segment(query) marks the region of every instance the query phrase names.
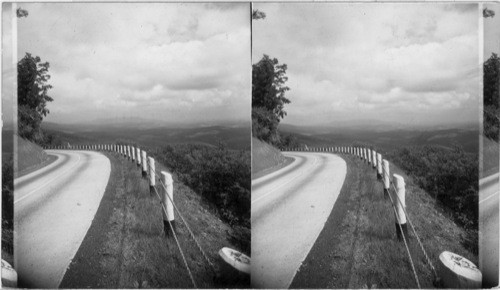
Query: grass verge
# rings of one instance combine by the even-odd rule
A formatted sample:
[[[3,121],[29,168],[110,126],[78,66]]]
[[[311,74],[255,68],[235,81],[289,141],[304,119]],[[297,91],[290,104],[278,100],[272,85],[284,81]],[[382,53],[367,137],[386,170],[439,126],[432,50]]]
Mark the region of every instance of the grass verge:
[[[193,287],[174,239],[164,235],[160,204],[156,195],[150,195],[148,181],[142,178],[140,168],[117,153],[105,153],[111,161],[111,173],[110,180],[93,223],[66,273],[60,286],[62,288],[189,288]],[[215,266],[215,273],[206,262],[178,216],[176,216],[177,234],[182,248],[197,285],[200,288],[216,288],[249,287],[249,282],[239,280],[228,283],[218,278],[223,263],[217,253],[223,247],[227,246],[235,248],[231,241],[231,228],[210,212],[197,194],[177,180],[174,174],[174,200],[209,258]],[[159,172],[166,169],[158,162],[155,169]]]
[[[404,243],[397,240],[396,236],[395,219],[389,198],[384,199],[382,183],[377,180],[375,169],[354,156],[342,156],[347,163],[347,174],[339,197],[321,233],[291,284],[292,288],[417,288]],[[447,216],[444,210],[435,205],[434,201],[426,192],[414,185],[413,181],[397,167],[391,164],[391,175],[395,173],[402,175],[406,183],[406,201],[407,211],[424,246],[436,270],[439,265],[439,254],[446,250],[462,255],[478,265],[477,233],[468,233],[452,221],[451,217]],[[410,251],[422,288],[434,288],[432,271],[425,258],[409,225],[408,226]],[[475,248],[474,242],[469,239],[475,239]]]
[[[263,176],[280,169],[289,164],[294,160],[294,159],[285,157],[278,149],[256,138],[252,138],[252,180]]]
[[[14,173],[15,179],[22,176],[35,171],[43,167],[48,165],[57,159],[55,156],[48,155],[41,147],[18,136],[14,136],[18,139],[17,148],[17,160],[14,160],[14,164],[18,163],[14,167],[15,172]]]

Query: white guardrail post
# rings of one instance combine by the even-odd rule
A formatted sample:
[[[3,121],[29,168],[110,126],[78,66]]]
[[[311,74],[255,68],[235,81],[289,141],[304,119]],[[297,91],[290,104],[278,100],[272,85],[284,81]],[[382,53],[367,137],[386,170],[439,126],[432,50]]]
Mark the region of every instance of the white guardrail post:
[[[396,231],[398,240],[402,242],[402,238],[401,229],[407,240],[409,238],[407,228],[407,222],[405,212],[403,207],[406,207],[405,200],[405,185],[404,178],[397,174],[393,174],[393,178],[396,190],[397,190],[394,197],[393,202],[395,203],[397,215],[396,217]]]
[[[371,155],[371,149],[368,148],[367,150],[368,164],[371,164],[371,157],[372,153]]]
[[[137,160],[137,166],[139,167],[141,166],[141,162],[144,160],[140,160],[142,159],[141,154],[141,149],[138,147],[137,146],[136,153],[138,157]],[[145,162],[145,160],[143,161]]]
[[[162,210],[164,229],[165,235],[168,236],[172,232],[168,223],[170,222],[174,231],[176,229],[175,225],[174,210],[172,202],[173,198],[173,180],[171,174],[167,172],[163,171],[161,173],[163,178],[163,182],[165,186],[163,189],[163,193],[161,197],[162,199],[162,204],[165,209],[166,210]]]
[[[376,168],[377,165],[376,154],[375,150],[372,150],[372,162],[373,168]]]
[[[383,164],[382,175],[384,186],[384,197],[387,198],[389,193],[390,182],[389,175],[390,177],[389,163],[387,160],[383,159],[382,164]]]
[[[142,150],[141,149],[141,154],[142,158],[141,158],[143,162],[142,163],[142,175],[145,179],[147,176],[147,155],[146,151]]]
[[[134,146],[131,147],[132,159],[133,163],[135,160],[135,153],[136,151]],[[138,157],[139,159],[139,156]]]
[[[149,171],[149,181],[150,193],[151,195],[154,194],[154,189],[156,184],[155,173],[155,161],[152,157],[148,157],[149,165],[148,169]]]
[[[382,163],[382,157],[380,153],[377,153],[377,178],[379,181],[382,177],[382,166],[381,161]]]

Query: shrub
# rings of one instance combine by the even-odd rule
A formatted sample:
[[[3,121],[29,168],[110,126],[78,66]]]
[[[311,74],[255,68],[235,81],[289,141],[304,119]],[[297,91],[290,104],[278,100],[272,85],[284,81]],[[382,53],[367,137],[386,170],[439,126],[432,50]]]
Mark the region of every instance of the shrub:
[[[456,221],[469,229],[477,229],[478,223],[478,155],[465,153],[463,149],[457,146],[452,150],[445,148],[434,146],[424,146],[422,147],[405,147],[397,150],[391,153],[389,158],[414,179],[416,183],[434,197],[446,208],[451,212]]]
[[[251,185],[250,152],[242,150],[229,150],[225,144],[221,143],[215,148],[211,146],[190,144],[168,145],[158,150],[157,154],[161,162],[176,172],[181,181],[189,186],[207,201],[216,207],[218,212],[222,219],[232,225],[242,225],[246,227],[250,227],[250,191]]]

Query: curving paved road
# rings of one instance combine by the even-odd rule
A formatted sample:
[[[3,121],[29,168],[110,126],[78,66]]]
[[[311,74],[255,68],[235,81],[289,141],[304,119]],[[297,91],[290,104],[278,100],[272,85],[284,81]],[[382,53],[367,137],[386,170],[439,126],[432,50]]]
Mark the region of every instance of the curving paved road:
[[[346,174],[346,164],[344,160],[334,154],[322,153],[286,152],[285,156],[295,158],[291,164],[273,173],[252,181],[252,198],[251,202],[252,224],[252,286],[258,288],[288,288],[301,264],[306,257],[320,233],[333,207],[342,187]]]
[[[480,253],[479,258],[479,267],[483,276],[483,288],[490,288],[498,285],[499,277],[499,183],[499,175],[498,173],[491,176],[484,178],[479,181],[479,222],[480,236],[479,249]]]
[[[85,151],[46,150],[48,154],[57,156],[57,160],[43,168],[14,180],[14,246],[15,268],[18,273],[20,287],[31,288],[57,288],[67,268],[77,251],[91,224],[107,185],[111,168],[109,159],[97,152]]]

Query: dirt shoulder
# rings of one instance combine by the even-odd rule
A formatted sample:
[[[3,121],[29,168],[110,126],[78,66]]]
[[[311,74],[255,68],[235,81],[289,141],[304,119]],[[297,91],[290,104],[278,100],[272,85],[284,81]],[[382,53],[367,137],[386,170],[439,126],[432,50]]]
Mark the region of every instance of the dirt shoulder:
[[[377,179],[375,170],[359,159],[352,156],[343,156],[347,163],[347,174],[339,197],[320,235],[293,280],[290,288],[417,288],[404,243],[397,241],[394,215],[389,198],[384,198],[382,183]],[[407,211],[434,266],[438,267],[438,255],[446,250],[465,256],[477,265],[478,260],[477,253],[465,246],[465,231],[452,222],[441,209],[437,208],[427,193],[415,186],[401,170],[391,164],[392,173],[402,174],[407,183],[406,198]],[[422,288],[433,288],[433,274],[408,224],[410,250]]]
[[[193,286],[173,236],[165,237],[160,204],[157,195],[150,193],[148,181],[142,177],[140,167],[116,153],[105,153],[111,161],[111,174],[109,182],[94,221],[60,284],[60,288],[192,288]],[[174,200],[214,267],[212,268],[205,260],[177,214],[175,222],[177,235],[189,267],[199,288],[227,288],[236,287],[245,288],[241,281],[231,281],[232,285],[217,278],[223,263],[217,252],[223,247],[237,248],[231,242],[232,229],[215,216],[198,195],[180,182],[174,174]],[[157,162],[156,167],[158,173],[166,169]],[[161,194],[160,186],[157,186]]]

